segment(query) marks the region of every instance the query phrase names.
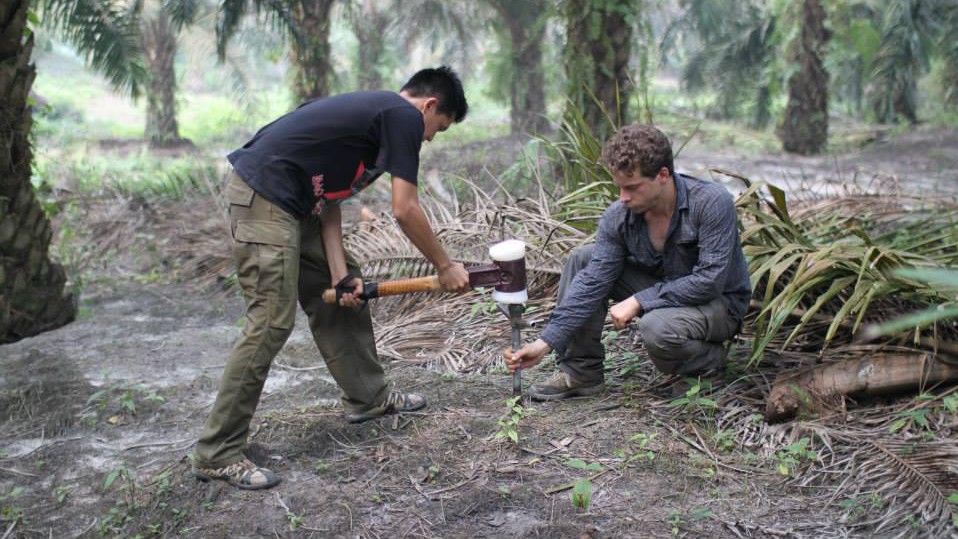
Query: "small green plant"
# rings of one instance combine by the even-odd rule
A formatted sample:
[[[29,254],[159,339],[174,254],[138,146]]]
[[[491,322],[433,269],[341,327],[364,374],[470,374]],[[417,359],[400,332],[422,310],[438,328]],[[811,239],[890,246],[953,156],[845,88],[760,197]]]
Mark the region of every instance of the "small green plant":
[[[655,457],[655,451],[649,448],[650,443],[658,436],[654,433],[650,435],[643,433],[638,433],[630,437],[628,441],[631,445],[625,449],[617,449],[613,452],[615,456],[625,459],[623,463],[623,468],[635,461],[640,460],[652,461]]]
[[[732,432],[725,430],[717,430],[712,437],[715,445],[718,450],[725,453],[730,453],[738,446]]]
[[[681,512],[673,510],[669,514],[667,522],[668,522],[672,536],[677,536],[681,532],[681,528],[686,524],[685,516]]]
[[[569,459],[563,463],[568,466],[573,468],[587,471],[598,472],[602,471],[602,466],[598,463],[588,463],[580,459]]]
[[[22,495],[25,490],[21,487],[17,486],[12,488],[9,492],[4,493],[0,493],[0,517],[5,521],[13,521],[22,520],[24,517],[24,513],[21,508],[11,503],[14,499]]]
[[[440,469],[438,465],[433,464],[428,468],[427,473],[426,482],[432,482],[436,480],[440,473]]]
[[[896,415],[897,419],[889,426],[889,433],[895,433],[902,430],[907,430],[913,428],[917,428],[921,430],[927,430],[931,427],[928,420],[929,410],[926,408],[918,408],[918,409],[899,412]]]
[[[58,486],[54,488],[54,497],[58,504],[62,504],[66,500],[70,493],[73,487],[65,486]]]
[[[777,472],[782,475],[789,476],[794,475],[800,465],[804,462],[814,462],[818,460],[818,456],[816,452],[808,448],[811,442],[809,438],[805,437],[795,442],[776,452],[775,457],[777,463],[776,468]]]
[[[670,511],[668,518],[668,522],[672,536],[677,536],[682,530],[682,528],[691,522],[697,521],[712,517],[713,514],[707,507],[693,508],[687,515],[679,511]]]
[[[954,492],[947,497],[948,502],[954,505],[958,505],[958,492]],[[958,529],[958,511],[952,512],[952,522],[954,527]]]
[[[511,489],[506,485],[501,485],[498,487],[498,491],[501,497],[509,497],[512,493]]]
[[[576,481],[571,492],[571,502],[573,506],[578,508],[587,509],[591,503],[593,488],[593,484],[591,480],[587,479],[581,479]]]
[[[502,439],[507,438],[518,446],[519,440],[518,427],[520,422],[524,416],[525,412],[524,408],[521,404],[521,396],[517,396],[506,400],[507,413],[500,418],[498,422],[500,429],[495,435],[495,439]]]
[[[288,529],[291,531],[295,531],[303,525],[304,521],[303,517],[292,512],[287,509],[286,516],[288,523]]]
[[[950,413],[954,413],[958,412],[958,394],[955,394],[946,396],[942,400],[942,404],[945,409]]]
[[[702,380],[695,378],[689,378],[685,380],[689,384],[689,388],[684,395],[670,402],[669,406],[681,409],[688,412],[701,412],[710,417],[717,410],[718,406],[714,400],[705,397],[703,393],[708,393],[712,388],[711,382],[707,380]]]
[[[482,288],[478,290],[482,296],[481,300],[474,302],[470,310],[470,318],[474,317],[478,314],[488,314],[496,312],[498,310],[498,306],[489,289]]]
[[[872,493],[867,496],[846,499],[839,502],[839,505],[846,515],[849,520],[853,521],[858,520],[865,516],[871,510],[880,510],[884,505],[880,496],[876,493]]]
[[[571,496],[571,501],[573,506],[585,509],[590,505],[592,496],[593,486],[591,478],[577,480],[573,485]],[[577,469],[594,472],[602,472],[603,468],[599,463],[588,463],[580,459],[570,459],[563,463],[570,467]]]
[[[120,383],[118,382],[96,392],[87,399],[86,407],[81,413],[81,419],[92,425],[96,423],[101,413],[111,406],[118,407],[120,412],[135,416],[137,412],[137,402],[163,402],[164,398],[156,393],[155,389],[148,388],[144,385],[140,384]]]

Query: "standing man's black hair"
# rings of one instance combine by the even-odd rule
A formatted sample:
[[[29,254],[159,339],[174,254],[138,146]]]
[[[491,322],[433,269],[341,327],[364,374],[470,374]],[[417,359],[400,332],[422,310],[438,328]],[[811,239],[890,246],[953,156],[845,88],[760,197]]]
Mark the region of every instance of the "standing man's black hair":
[[[468,111],[468,106],[460,78],[453,69],[447,66],[442,66],[438,68],[429,68],[418,71],[404,84],[400,91],[408,93],[412,97],[436,97],[438,101],[438,112],[448,116],[458,123],[464,119]]]

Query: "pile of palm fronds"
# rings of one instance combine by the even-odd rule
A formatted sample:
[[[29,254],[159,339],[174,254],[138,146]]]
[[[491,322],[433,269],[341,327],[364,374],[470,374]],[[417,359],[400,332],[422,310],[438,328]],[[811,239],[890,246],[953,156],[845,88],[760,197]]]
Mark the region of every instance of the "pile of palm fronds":
[[[742,240],[748,261],[757,311],[751,327],[755,337],[751,361],[757,363],[772,344],[781,349],[794,344],[823,356],[827,347],[837,339],[848,343],[865,324],[883,322],[919,308],[946,303],[954,299],[947,293],[901,272],[902,268],[929,268],[954,265],[958,258],[958,205],[940,201],[934,203],[915,197],[892,197],[871,196],[821,200],[791,212],[785,200],[785,193],[769,184],[751,183],[737,201],[743,225]],[[956,333],[950,325],[938,324],[925,329],[913,327],[906,337],[916,346],[941,346]]]

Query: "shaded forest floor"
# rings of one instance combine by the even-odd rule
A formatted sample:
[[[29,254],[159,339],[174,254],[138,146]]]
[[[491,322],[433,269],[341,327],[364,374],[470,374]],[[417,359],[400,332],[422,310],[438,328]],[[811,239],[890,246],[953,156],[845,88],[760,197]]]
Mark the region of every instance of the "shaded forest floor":
[[[212,403],[229,347],[239,332],[242,309],[238,296],[198,289],[192,282],[169,280],[163,246],[172,241],[167,222],[117,220],[112,227],[129,242],[93,267],[84,285],[79,320],[63,328],[0,348],[0,509],[0,537],[360,537],[364,538],[545,537],[941,537],[932,515],[902,513],[895,526],[876,530],[891,504],[865,491],[846,497],[825,482],[804,480],[801,472],[839,454],[834,425],[869,433],[877,413],[888,415],[908,407],[911,398],[865,403],[814,421],[768,426],[760,419],[769,383],[779,369],[798,360],[775,358],[760,371],[746,373],[740,368],[748,343],[736,343],[729,382],[707,397],[674,406],[668,397],[667,381],[656,374],[626,332],[610,342],[609,390],[600,396],[554,403],[526,403],[518,422],[518,444],[498,437],[512,381],[504,372],[463,375],[396,363],[387,368],[396,386],[424,394],[431,404],[425,411],[351,426],[343,421],[339,392],[318,355],[302,318],[272,369],[253,428],[252,457],[282,475],[285,482],[270,491],[244,492],[217,483],[203,484],[190,477],[188,455]],[[890,178],[905,186],[951,194],[958,191],[958,133],[946,130],[920,130],[873,145],[855,154],[817,158],[737,155],[690,148],[685,156],[696,168],[716,166],[744,173],[826,179],[841,163]],[[197,200],[153,207],[163,219],[177,219],[209,201]],[[938,441],[954,443],[955,416],[941,412]],[[923,431],[904,429],[897,438],[916,448],[929,441]],[[549,377],[551,364],[524,373],[527,384]],[[812,439],[818,455],[796,445],[803,438]],[[915,169],[931,183],[913,182]],[[500,140],[495,151],[516,147]],[[136,205],[143,201],[124,199],[117,203]]]

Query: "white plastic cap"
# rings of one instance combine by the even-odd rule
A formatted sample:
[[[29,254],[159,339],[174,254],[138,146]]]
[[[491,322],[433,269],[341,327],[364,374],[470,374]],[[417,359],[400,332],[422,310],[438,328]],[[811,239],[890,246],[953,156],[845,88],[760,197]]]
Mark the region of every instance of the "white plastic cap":
[[[496,244],[490,247],[489,252],[490,258],[495,261],[510,261],[520,259],[525,256],[525,242],[515,239],[509,239]]]

